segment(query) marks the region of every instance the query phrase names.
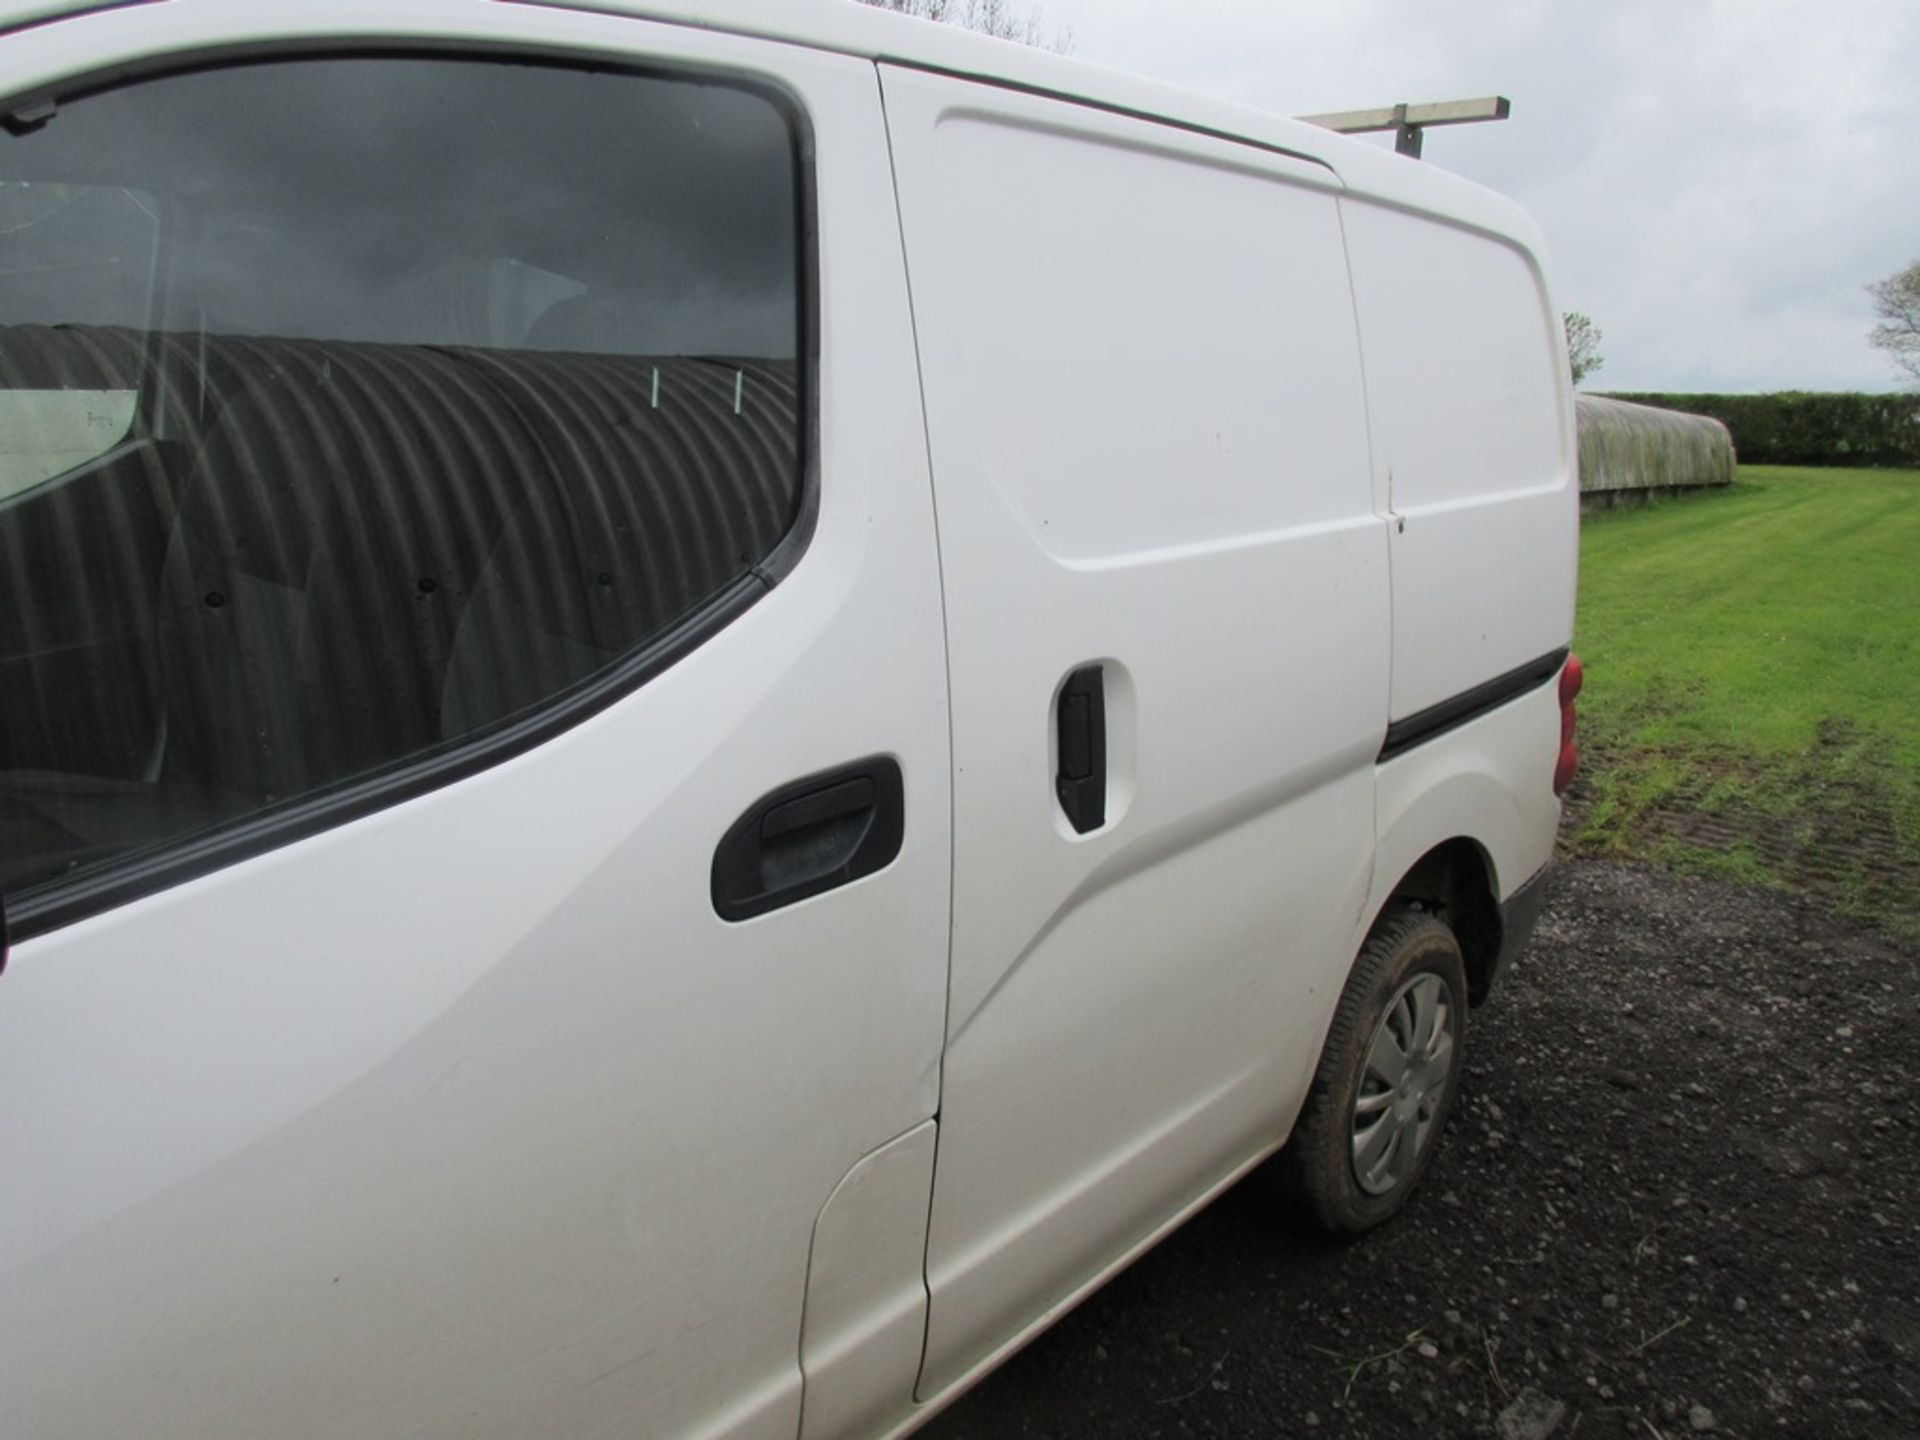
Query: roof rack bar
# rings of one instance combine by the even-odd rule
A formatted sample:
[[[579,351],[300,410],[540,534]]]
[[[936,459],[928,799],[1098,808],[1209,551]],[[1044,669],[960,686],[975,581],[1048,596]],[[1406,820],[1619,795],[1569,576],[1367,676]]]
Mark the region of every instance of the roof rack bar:
[[[1343,134],[1394,131],[1396,152],[1415,158],[1421,157],[1423,129],[1430,126],[1506,120],[1511,112],[1511,101],[1502,95],[1489,97],[1413,104],[1403,102],[1392,106],[1299,117],[1307,122]]]

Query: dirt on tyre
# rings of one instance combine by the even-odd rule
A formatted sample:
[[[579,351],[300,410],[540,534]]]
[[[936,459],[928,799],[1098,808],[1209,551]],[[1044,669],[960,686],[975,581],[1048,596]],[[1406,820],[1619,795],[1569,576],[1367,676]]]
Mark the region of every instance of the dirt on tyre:
[[[1303,1222],[1333,1237],[1354,1237],[1373,1229],[1402,1210],[1432,1159],[1461,1077],[1467,1016],[1467,990],[1460,945],[1450,928],[1433,915],[1406,907],[1383,916],[1363,946],[1337,1006],[1311,1091],[1276,1169],[1292,1209]]]

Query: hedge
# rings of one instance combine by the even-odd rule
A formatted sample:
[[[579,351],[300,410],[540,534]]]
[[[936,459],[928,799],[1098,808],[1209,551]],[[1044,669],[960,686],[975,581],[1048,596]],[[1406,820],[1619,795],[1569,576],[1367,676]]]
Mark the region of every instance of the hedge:
[[[1765,394],[1672,394],[1616,393],[1611,398],[1713,417],[1729,427],[1740,462],[1759,464],[1912,468],[1920,465],[1920,393],[1871,394],[1856,392],[1780,392]]]

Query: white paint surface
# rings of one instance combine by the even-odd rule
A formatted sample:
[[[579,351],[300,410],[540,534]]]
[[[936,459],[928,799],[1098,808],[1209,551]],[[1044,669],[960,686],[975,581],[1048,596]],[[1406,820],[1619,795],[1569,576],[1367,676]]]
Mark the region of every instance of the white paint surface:
[[[926,1292],[923,1275],[928,1201],[933,1177],[936,1125],[930,1120],[862,1159],[835,1189],[814,1227],[801,1351],[805,1384],[801,1440],[847,1440],[871,1434],[913,1413],[913,1386],[925,1334]]]

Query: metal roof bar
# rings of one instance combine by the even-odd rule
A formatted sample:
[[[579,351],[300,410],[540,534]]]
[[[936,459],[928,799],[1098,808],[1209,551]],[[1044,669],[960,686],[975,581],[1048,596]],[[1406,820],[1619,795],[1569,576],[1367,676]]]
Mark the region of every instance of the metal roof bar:
[[[1502,95],[1479,98],[1414,104],[1406,103],[1369,109],[1299,117],[1307,122],[1343,134],[1394,131],[1396,152],[1416,158],[1421,156],[1424,127],[1505,120],[1510,116],[1511,101]]]

